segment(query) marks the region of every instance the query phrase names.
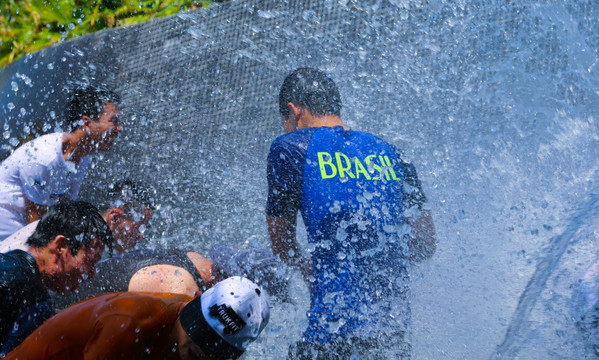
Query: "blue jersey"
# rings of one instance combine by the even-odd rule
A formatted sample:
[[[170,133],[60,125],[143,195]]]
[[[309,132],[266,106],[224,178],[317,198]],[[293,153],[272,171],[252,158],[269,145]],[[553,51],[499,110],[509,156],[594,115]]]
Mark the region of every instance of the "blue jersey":
[[[390,331],[389,327],[402,326],[409,311],[407,304],[407,262],[409,255],[407,237],[409,230],[403,215],[407,207],[420,206],[425,200],[413,166],[402,161],[397,151],[389,144],[371,134],[345,130],[341,127],[319,127],[298,130],[280,137],[273,142],[269,155],[267,172],[269,186],[267,215],[277,217],[294,217],[300,211],[307,229],[313,273],[309,326],[305,334],[305,342],[326,342],[381,331]]]
[[[15,250],[7,253],[0,254],[0,297],[3,303],[0,309],[0,359],[18,345],[32,332],[55,313],[50,301],[50,297],[47,290],[43,285],[35,258],[27,252],[19,250]]]

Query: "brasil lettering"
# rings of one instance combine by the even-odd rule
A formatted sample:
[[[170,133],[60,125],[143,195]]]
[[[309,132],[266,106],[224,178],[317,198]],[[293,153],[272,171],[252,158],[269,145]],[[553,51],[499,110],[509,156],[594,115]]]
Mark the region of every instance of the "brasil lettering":
[[[352,158],[340,152],[335,152],[333,156],[327,152],[317,152],[319,167],[322,179],[329,179],[338,176],[341,178],[348,177],[354,179],[379,180],[383,177],[387,180],[402,181],[397,176],[392,166],[388,156],[378,155],[370,155],[361,160],[356,157]]]

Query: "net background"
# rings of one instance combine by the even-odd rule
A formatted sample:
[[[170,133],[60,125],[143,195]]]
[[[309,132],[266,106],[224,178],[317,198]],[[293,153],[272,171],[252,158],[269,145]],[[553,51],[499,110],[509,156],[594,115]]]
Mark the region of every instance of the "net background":
[[[508,60],[523,45],[545,56],[542,62],[535,56],[523,65],[529,73],[558,73],[568,66],[567,54],[556,50],[563,46],[557,37],[552,40],[552,29],[536,28],[534,18],[527,17],[527,10],[545,2],[514,2],[498,5],[482,1],[450,6],[438,1],[234,1],[133,26],[90,35],[28,56],[1,70],[0,79],[4,83],[3,100],[16,105],[16,110],[1,109],[10,135],[18,137],[24,126],[43,122],[51,109],[59,120],[65,92],[75,83],[102,82],[116,89],[123,96],[122,109],[130,118],[114,151],[102,157],[109,161],[96,161],[84,188],[100,188],[113,179],[126,176],[148,182],[161,190],[158,201],[166,205],[170,225],[162,224],[161,233],[167,237],[188,236],[198,219],[211,224],[210,230],[229,235],[236,219],[246,218],[257,224],[265,196],[264,161],[270,141],[282,132],[276,104],[278,89],[285,74],[298,66],[315,66],[329,72],[338,82],[344,101],[344,115],[350,124],[406,141],[428,144],[431,130],[424,121],[434,113],[440,118],[455,115],[472,117],[483,108],[492,116],[505,117],[505,110],[470,94],[488,92],[502,56]],[[597,43],[593,28],[597,4],[587,1],[568,5],[570,13],[580,18],[580,26],[589,24],[586,42]],[[26,74],[36,87],[21,86],[18,92],[11,91],[10,85],[18,74]],[[227,227],[221,229],[211,214],[226,209]],[[523,44],[522,32],[539,37],[538,45]],[[415,138],[397,131],[408,127],[417,129]],[[402,112],[404,128],[397,130],[395,115]],[[47,98],[43,106],[30,99]],[[14,115],[22,106],[26,115]],[[8,151],[12,146],[4,144],[3,150]],[[252,236],[242,231],[240,237]]]
[[[426,1],[375,0],[367,1],[234,1],[127,28],[93,34],[28,56],[0,70],[0,124],[3,128],[2,150],[9,151],[27,127],[51,131],[59,119],[66,90],[75,82],[104,82],[122,93],[126,127],[112,152],[96,156],[83,188],[82,197],[94,199],[111,180],[130,176],[157,188],[156,200],[161,206],[146,246],[193,247],[203,252],[214,242],[267,246],[264,218],[266,157],[271,140],[282,133],[277,105],[278,90],[285,74],[299,66],[316,66],[328,72],[338,83],[344,103],[342,115],[351,127],[379,134],[404,150],[404,158],[415,163],[432,208],[440,240],[439,250],[430,263],[433,270],[413,282],[420,299],[413,304],[417,349],[424,359],[486,358],[500,341],[536,260],[515,254],[536,254],[545,245],[543,240],[560,231],[561,220],[586,191],[584,167],[591,175],[597,154],[592,138],[571,136],[569,129],[597,116],[599,79],[594,65],[599,49],[599,4],[595,1]],[[530,324],[534,335],[521,337],[529,347],[528,359],[582,358],[566,314],[539,305]],[[263,347],[284,355],[286,340],[300,337],[303,324],[274,326]],[[567,297],[562,282],[546,291]],[[566,270],[572,278],[587,259]],[[589,120],[587,133],[597,133],[595,122]],[[561,298],[550,307],[564,308]],[[553,231],[538,226],[551,223]]]

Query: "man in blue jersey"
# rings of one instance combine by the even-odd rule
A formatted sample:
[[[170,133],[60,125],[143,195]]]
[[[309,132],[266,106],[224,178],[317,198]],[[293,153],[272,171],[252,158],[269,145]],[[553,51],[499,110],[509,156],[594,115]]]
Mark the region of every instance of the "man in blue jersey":
[[[301,341],[290,348],[289,359],[346,359],[355,354],[361,358],[410,358],[410,346],[405,336],[409,319],[408,276],[409,263],[429,258],[436,248],[433,222],[429,212],[424,207],[425,197],[413,166],[401,160],[399,153],[393,146],[373,135],[349,129],[340,118],[341,101],[338,89],[332,79],[316,69],[300,68],[288,75],[284,81],[279,94],[279,105],[286,134],[273,141],[268,158],[267,175],[268,180],[267,223],[274,253],[289,265],[298,268],[311,289],[311,305],[308,314],[309,324]],[[298,211],[302,214],[310,245],[309,257],[304,256],[296,240],[296,218]]]

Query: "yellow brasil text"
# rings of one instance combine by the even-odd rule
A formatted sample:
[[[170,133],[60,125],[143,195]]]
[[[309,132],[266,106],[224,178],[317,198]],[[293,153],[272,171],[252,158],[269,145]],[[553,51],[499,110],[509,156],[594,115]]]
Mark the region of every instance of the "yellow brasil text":
[[[326,152],[317,152],[319,167],[322,179],[336,178],[337,174],[341,178],[348,177],[354,179],[379,180],[384,176],[386,180],[391,180],[400,181],[401,179],[397,177],[392,167],[388,156],[378,155],[370,155],[361,161],[356,157],[351,159],[346,155],[340,152],[336,152],[332,155]],[[378,176],[371,176],[371,173],[380,175]],[[370,172],[366,169],[372,169]],[[376,163],[377,159],[380,163]]]

